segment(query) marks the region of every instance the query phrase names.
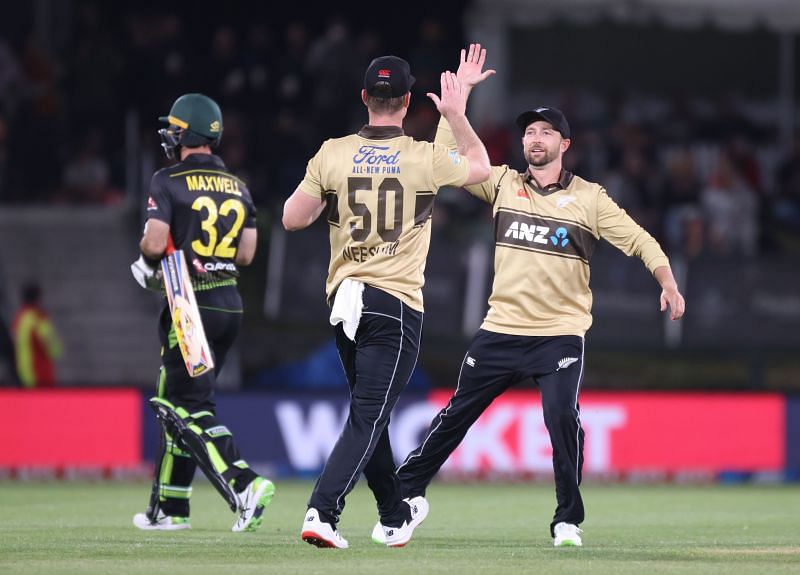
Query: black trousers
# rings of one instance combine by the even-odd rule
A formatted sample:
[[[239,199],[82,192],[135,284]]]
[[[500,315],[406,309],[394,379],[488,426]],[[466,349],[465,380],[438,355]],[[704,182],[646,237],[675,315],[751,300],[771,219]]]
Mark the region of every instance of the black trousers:
[[[177,341],[170,312],[166,301],[159,320],[159,336],[162,347],[162,365],[158,385],[158,396],[166,399],[177,407],[182,407],[192,414],[195,422],[202,430],[215,430],[215,437],[211,441],[228,467],[223,475],[227,481],[234,481],[234,489],[239,492],[257,476],[243,460],[234,442],[233,437],[216,417],[214,395],[216,377],[224,365],[226,357],[238,333],[242,317],[242,299],[235,285],[197,291],[195,293],[205,332],[215,363],[215,370],[194,378],[188,375]],[[157,466],[159,473],[154,482],[154,489],[159,489],[159,507],[168,515],[189,517],[190,510],[191,485],[197,467],[195,461],[178,447],[170,436],[162,430],[162,440],[158,456],[160,462]]]
[[[479,330],[470,345],[462,364],[457,387],[447,406],[436,415],[420,446],[409,454],[397,471],[406,498],[424,494],[431,480],[462,440],[470,427],[494,400],[508,388],[523,379],[533,378],[540,387],[544,419],[552,445],[557,506],[550,530],[559,522],[579,524],[584,520],[584,508],[579,488],[582,474],[584,433],[580,424],[578,396],[583,374],[583,339],[578,336],[531,337],[509,335]]]
[[[340,323],[335,327],[337,347],[347,378],[351,396],[349,414],[343,430],[332,451],[310,497],[308,505],[317,509],[323,521],[336,523],[345,505],[345,499],[363,472],[376,499],[381,520],[386,525],[400,525],[407,517],[407,506],[403,506],[400,485],[395,472],[395,464],[389,439],[388,426],[391,413],[401,393],[408,383],[417,360],[422,327],[423,314],[408,306],[388,293],[367,285],[363,293],[363,311],[354,342],[347,338]]]
[[[243,311],[241,296],[234,285],[206,290],[197,290],[195,294],[203,323],[203,327],[212,352],[215,364],[214,371],[195,378],[189,377],[177,342],[170,312],[166,299],[159,320],[159,337],[162,348],[162,363],[165,373],[165,384],[160,395],[175,405],[185,408],[189,413],[204,410],[215,411],[214,392],[216,377],[224,365],[227,355],[237,336],[241,324]]]

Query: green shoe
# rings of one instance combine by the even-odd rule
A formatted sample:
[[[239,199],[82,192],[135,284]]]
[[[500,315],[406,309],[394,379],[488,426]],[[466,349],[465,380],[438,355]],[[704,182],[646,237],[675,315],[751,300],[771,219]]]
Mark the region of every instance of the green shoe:
[[[262,477],[256,477],[243,491],[236,494],[239,501],[239,515],[236,521],[232,527],[232,532],[254,531],[262,524],[262,515],[265,508],[271,501],[275,492],[274,484],[270,481]]]

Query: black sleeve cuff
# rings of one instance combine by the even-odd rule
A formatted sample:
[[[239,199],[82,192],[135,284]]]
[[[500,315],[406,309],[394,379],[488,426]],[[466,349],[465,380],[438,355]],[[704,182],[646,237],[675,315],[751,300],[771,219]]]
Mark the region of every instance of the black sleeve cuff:
[[[152,268],[158,268],[160,263],[160,259],[157,259],[151,258],[143,254],[142,253],[142,257],[145,262],[149,266]]]

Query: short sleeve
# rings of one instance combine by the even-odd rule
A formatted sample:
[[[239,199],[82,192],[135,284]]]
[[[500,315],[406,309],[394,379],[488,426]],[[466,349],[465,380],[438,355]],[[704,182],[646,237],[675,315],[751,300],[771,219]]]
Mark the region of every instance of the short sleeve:
[[[256,218],[257,214],[257,211],[251,196],[248,192],[245,198],[244,204],[246,209],[246,216],[244,224],[244,228],[255,228],[257,224]]]
[[[322,170],[323,158],[325,147],[325,143],[310,160],[307,165],[305,176],[298,187],[301,191],[310,196],[320,199],[324,197],[325,190],[322,184]]]
[[[433,146],[433,181],[434,185],[437,189],[445,186],[452,186],[459,187],[463,186],[469,175],[469,161],[466,157],[459,154],[457,150],[448,148],[444,146],[434,143]]]
[[[500,179],[508,170],[508,166],[492,166],[491,171],[491,175],[489,179],[479,184],[463,186],[469,193],[486,202],[492,204],[496,197],[497,191],[496,186]],[[456,150],[456,142],[448,122],[444,117],[441,117],[437,129],[435,140],[435,145],[440,145],[445,147],[452,151]],[[468,173],[468,163],[467,165],[467,175]]]
[[[164,177],[159,171],[152,176],[147,204],[147,219],[156,219],[171,225],[172,213],[172,203],[168,191]]]

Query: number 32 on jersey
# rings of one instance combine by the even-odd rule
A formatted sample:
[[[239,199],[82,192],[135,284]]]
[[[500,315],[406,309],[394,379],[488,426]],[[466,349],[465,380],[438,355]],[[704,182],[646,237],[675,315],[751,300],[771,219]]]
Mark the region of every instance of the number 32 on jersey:
[[[237,248],[232,245],[237,238],[245,220],[245,208],[240,200],[232,198],[225,199],[219,206],[214,200],[207,196],[199,196],[192,204],[192,209],[201,212],[205,212],[205,217],[201,222],[201,228],[205,233],[207,242],[199,239],[193,241],[191,245],[193,251],[198,255],[206,257],[235,258]],[[223,222],[219,221],[220,217],[224,218],[232,213],[236,214],[233,223],[227,231]],[[219,238],[220,233],[225,233],[220,240]]]

